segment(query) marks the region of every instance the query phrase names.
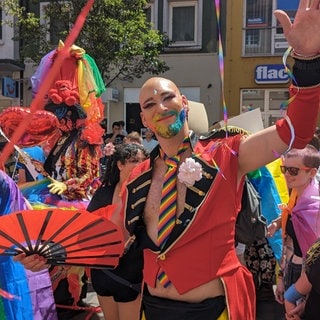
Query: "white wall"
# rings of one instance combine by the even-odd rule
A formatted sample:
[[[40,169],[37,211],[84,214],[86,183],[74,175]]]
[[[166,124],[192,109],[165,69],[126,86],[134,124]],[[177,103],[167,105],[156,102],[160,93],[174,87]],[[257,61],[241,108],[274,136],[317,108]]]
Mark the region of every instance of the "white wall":
[[[210,124],[223,118],[223,108],[221,104],[221,90],[218,57],[216,54],[203,54],[199,53],[183,54],[179,54],[171,54],[161,55],[161,57],[169,66],[171,70],[159,76],[168,78],[175,82],[181,89],[182,93],[186,95],[191,100],[204,103]],[[132,82],[126,82],[116,81],[112,83],[112,87],[116,87],[120,92],[120,101],[116,103],[110,102],[109,123],[116,121],[121,118],[125,118],[125,104],[129,102],[137,104],[140,88],[145,81],[153,75],[147,74],[140,79],[136,79]]]
[[[13,35],[13,28],[6,24],[5,23],[2,27],[2,38],[0,41],[0,59],[14,59],[14,42],[12,41]],[[6,16],[5,16],[3,12],[3,21],[7,20],[12,22],[14,18]]]

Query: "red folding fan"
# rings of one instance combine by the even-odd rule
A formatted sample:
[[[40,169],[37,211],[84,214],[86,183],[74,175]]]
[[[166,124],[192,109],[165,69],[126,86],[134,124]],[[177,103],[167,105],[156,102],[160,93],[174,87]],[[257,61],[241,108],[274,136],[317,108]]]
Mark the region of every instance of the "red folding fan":
[[[124,242],[122,232],[115,224],[105,218],[114,208],[114,206],[108,206],[93,213],[85,211],[66,210],[57,208],[52,208],[41,210],[26,210],[0,217],[0,255],[15,255],[22,252],[26,253],[26,255],[37,254],[47,258],[49,264],[56,265],[71,265],[86,266],[98,268],[112,268],[117,266],[119,258],[122,254],[124,249]]]

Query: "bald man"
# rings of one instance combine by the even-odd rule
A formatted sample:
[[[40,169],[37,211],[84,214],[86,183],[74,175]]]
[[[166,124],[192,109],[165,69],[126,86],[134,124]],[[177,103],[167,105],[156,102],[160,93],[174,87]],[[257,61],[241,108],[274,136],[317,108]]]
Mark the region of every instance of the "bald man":
[[[227,308],[229,319],[255,320],[255,292],[250,274],[238,261],[234,248],[234,236],[235,220],[240,207],[241,191],[245,174],[267,164],[286,151],[289,147],[303,148],[312,137],[315,130],[319,105],[320,83],[320,38],[313,38],[311,44],[303,40],[302,35],[308,30],[320,30],[320,18],[319,1],[314,1],[311,7],[307,9],[307,1],[301,1],[293,26],[284,12],[276,11],[276,16],[282,24],[286,36],[290,44],[297,50],[292,53],[295,60],[293,71],[301,90],[291,85],[290,92],[295,98],[288,108],[287,117],[278,121],[275,125],[249,136],[236,135],[219,139],[210,136],[197,140],[189,130],[187,122],[188,101],[173,82],[167,79],[156,77],[147,80],[142,87],[140,94],[141,117],[144,126],[151,129],[160,145],[151,152],[150,159],[134,169],[132,182],[127,184],[126,207],[125,213],[127,229],[138,238],[144,248],[144,276],[145,284],[143,300],[144,311],[147,319],[157,320],[164,319],[220,319]],[[167,169],[164,159],[177,155],[180,145],[187,138],[187,146],[180,155],[178,168],[190,159],[201,165],[202,173],[201,179],[190,184],[178,178],[176,187],[177,193],[175,223],[165,244],[159,244],[158,231],[160,208],[164,179]],[[309,19],[313,20],[314,25],[305,22]],[[163,283],[163,276],[169,281]]]

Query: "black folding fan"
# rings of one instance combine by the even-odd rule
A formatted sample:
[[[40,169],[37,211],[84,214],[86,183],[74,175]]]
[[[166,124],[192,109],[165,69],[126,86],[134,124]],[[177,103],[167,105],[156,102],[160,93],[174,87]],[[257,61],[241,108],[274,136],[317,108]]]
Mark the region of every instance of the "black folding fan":
[[[115,206],[108,206],[95,212],[96,214],[81,210],[67,210],[56,208],[52,208],[40,210],[25,210],[0,217],[0,255],[14,255],[23,252],[27,255],[37,254],[47,258],[48,263],[54,265],[69,265],[86,266],[98,268],[114,268],[118,263],[119,257],[123,254],[124,246],[123,235],[119,228],[113,223],[105,218]]]

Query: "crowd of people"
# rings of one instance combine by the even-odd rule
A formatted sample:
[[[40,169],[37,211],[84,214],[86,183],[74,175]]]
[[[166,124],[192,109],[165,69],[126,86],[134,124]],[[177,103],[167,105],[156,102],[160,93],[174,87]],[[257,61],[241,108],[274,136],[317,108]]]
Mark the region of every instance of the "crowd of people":
[[[285,12],[277,10],[275,14],[282,26],[287,40],[292,49],[293,64],[292,69],[294,81],[289,89],[291,99],[285,116],[274,125],[259,132],[248,135],[243,131],[230,135],[223,127],[218,137],[215,131],[197,137],[188,126],[188,100],[171,80],[160,77],[151,77],[141,87],[139,99],[145,138],[138,132],[126,132],[123,121],[113,122],[111,133],[106,133],[107,121],[102,116],[93,118],[100,110],[99,89],[91,91],[95,96],[90,99],[92,104],[89,108],[75,82],[77,70],[61,71],[45,104],[45,110],[54,114],[58,122],[59,137],[51,146],[42,167],[39,160],[34,162],[34,167],[43,175],[32,185],[41,186],[40,192],[21,187],[21,208],[38,205],[83,208],[93,214],[100,208],[112,205],[113,210],[108,217],[123,233],[125,248],[115,269],[92,268],[89,273],[77,270],[78,280],[85,282],[90,278],[106,320],[148,319],[223,320],[255,320],[257,294],[252,272],[246,262],[240,261],[235,248],[235,222],[241,206],[241,199],[245,176],[279,159],[279,168],[284,176],[290,198],[287,205],[282,207],[281,215],[270,223],[266,237],[259,245],[266,251],[277,230],[282,229],[282,252],[274,299],[284,306],[283,319],[315,319],[318,313],[319,281],[317,270],[319,263],[320,190],[317,178],[320,164],[319,148],[310,145],[316,131],[320,100],[320,0],[301,0],[293,24]],[[48,265],[47,260],[40,256],[21,253],[8,262],[21,267],[20,262],[28,272],[39,272],[44,278],[50,271],[52,287],[46,289],[49,297],[52,290],[56,304],[79,305],[86,292],[86,285],[81,286],[76,297],[69,281],[70,267]],[[49,307],[44,307],[40,318],[36,317],[37,303],[32,305],[28,318],[40,319],[44,312],[60,319],[71,319],[62,312],[57,313],[52,301]],[[74,92],[66,99],[58,95],[60,87]],[[13,185],[1,171],[1,183]],[[3,285],[6,279],[0,277],[1,287],[10,292],[12,287]],[[274,272],[276,260],[273,255],[273,265],[267,267]],[[9,207],[1,215],[12,212],[16,209]],[[267,284],[276,279],[268,275]],[[2,193],[0,205],[6,202]]]

